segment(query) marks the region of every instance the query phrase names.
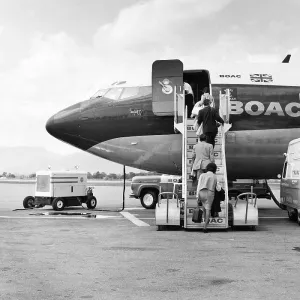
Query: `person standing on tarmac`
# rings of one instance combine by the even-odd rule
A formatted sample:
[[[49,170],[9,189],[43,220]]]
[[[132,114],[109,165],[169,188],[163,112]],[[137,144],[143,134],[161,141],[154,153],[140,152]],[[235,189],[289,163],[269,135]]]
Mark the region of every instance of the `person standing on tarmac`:
[[[217,177],[215,173],[216,173],[217,167],[215,163],[209,163],[206,168],[207,172],[200,175],[198,183],[196,195],[198,203],[202,202],[203,216],[205,223],[203,229],[203,233],[208,233],[207,228],[209,221],[211,210],[211,208],[214,198],[215,191],[217,183]]]
[[[218,127],[216,121],[220,122],[223,126],[224,125],[224,121],[219,115],[218,111],[214,108],[210,107],[210,99],[204,99],[204,108],[199,111],[198,116],[198,123],[199,127],[203,122],[203,132],[206,136],[206,141],[214,146],[215,146],[215,138],[217,134],[218,130]]]

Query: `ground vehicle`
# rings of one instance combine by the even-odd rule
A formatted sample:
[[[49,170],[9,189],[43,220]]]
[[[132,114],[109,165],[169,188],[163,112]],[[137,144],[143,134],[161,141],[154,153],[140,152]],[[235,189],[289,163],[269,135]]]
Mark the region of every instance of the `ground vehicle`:
[[[152,175],[148,176],[137,176],[133,177],[131,185],[132,193],[129,197],[136,198],[140,198],[141,204],[144,208],[149,209],[155,208],[155,206],[158,200],[158,194],[161,192],[173,192],[174,183],[178,183],[181,182],[181,176],[169,175]]]
[[[300,227],[300,138],[293,140],[289,143],[287,154],[285,154],[286,158],[283,168],[282,176],[280,186],[280,202],[283,206],[283,208],[287,210],[289,219],[297,222]]]
[[[52,205],[53,209],[59,211],[63,210],[66,206],[79,206],[83,203],[85,203],[89,209],[94,209],[97,204],[97,200],[93,195],[92,188],[87,186],[87,173],[80,171],[53,171],[49,170],[47,171],[40,171],[36,173],[36,187],[35,196],[27,196],[23,201],[24,208],[36,207],[42,207],[46,205]]]
[[[139,198],[143,207],[149,209],[155,208],[158,199],[158,195],[161,188],[161,192],[173,192],[174,183],[178,183],[182,182],[181,176],[165,175],[151,175],[147,176],[137,176],[133,177],[131,185],[132,193],[129,197]],[[229,200],[233,197],[236,198],[240,194],[251,191],[251,185],[253,188],[253,192],[256,193],[258,198],[270,198],[266,188],[265,183],[257,180],[239,180],[235,182],[229,182],[228,185]]]
[[[252,186],[252,190],[257,196],[257,198],[265,198],[269,199],[271,198],[269,192],[268,194],[268,189],[265,181],[261,180],[254,180],[251,179],[247,180],[243,180],[229,181],[228,184],[228,188],[229,198],[231,199],[232,197],[236,198],[239,194],[250,192]]]

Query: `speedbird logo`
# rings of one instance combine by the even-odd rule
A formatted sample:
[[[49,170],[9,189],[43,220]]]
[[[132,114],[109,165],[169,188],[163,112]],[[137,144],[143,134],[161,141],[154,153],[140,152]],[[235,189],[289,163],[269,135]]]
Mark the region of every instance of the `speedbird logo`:
[[[161,82],[160,80],[159,83],[162,87],[162,92],[165,94],[171,94],[173,92],[173,88],[170,84],[170,80],[169,79],[165,79]]]

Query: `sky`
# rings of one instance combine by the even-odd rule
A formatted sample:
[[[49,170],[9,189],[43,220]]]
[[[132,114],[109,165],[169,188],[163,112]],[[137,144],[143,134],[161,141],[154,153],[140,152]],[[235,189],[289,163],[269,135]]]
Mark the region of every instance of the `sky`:
[[[108,0],[0,0],[0,97],[1,101],[0,122],[0,146],[27,146],[44,147],[50,151],[63,154],[75,153],[80,150],[55,139],[46,132],[45,125],[48,118],[58,111],[77,102],[87,99],[100,88],[117,80],[126,80],[143,83],[150,82],[152,61],[159,59],[169,59],[180,58],[188,68],[202,65],[216,67],[223,64],[236,64],[264,62],[281,62],[287,53],[293,53],[291,62],[300,65],[299,53],[300,41],[299,29],[300,25],[300,1],[296,0],[213,0]]]

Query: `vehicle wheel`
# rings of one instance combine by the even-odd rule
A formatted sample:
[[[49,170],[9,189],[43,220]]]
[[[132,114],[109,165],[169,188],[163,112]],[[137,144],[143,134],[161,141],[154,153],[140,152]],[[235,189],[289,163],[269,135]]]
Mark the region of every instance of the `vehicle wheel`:
[[[24,198],[23,203],[23,207],[26,208],[33,208],[34,206],[35,198],[32,196],[28,196]]]
[[[300,213],[299,215],[298,211],[296,211],[296,220],[299,226],[300,226]]]
[[[86,203],[88,209],[95,209],[95,208],[97,205],[97,201],[95,197],[93,196],[89,198],[88,199]]]
[[[297,211],[293,210],[294,211],[289,211],[289,210],[287,211],[289,220],[293,221],[297,221],[298,217],[298,215]]]
[[[143,207],[147,209],[151,209],[155,208],[156,202],[157,204],[158,196],[157,192],[151,190],[146,190],[142,195],[140,200]]]
[[[52,205],[53,209],[57,211],[61,211],[63,210],[65,206],[64,202],[62,198],[55,198],[52,203]]]

